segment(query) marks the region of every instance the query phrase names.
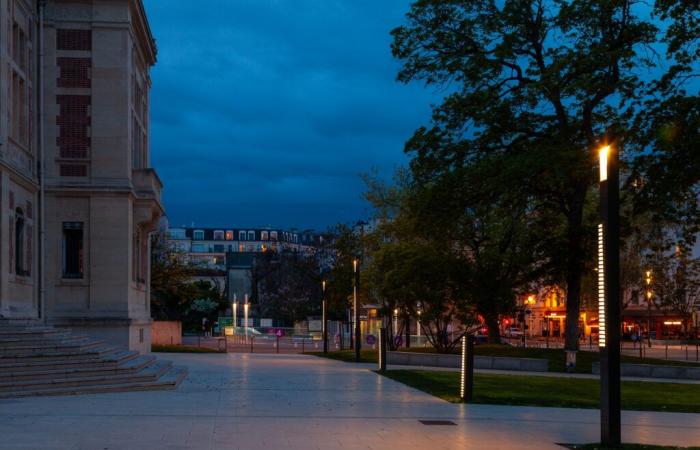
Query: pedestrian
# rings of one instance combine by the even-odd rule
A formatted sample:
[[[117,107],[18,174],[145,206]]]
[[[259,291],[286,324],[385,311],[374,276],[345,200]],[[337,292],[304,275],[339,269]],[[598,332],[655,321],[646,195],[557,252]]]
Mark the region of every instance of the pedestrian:
[[[205,337],[207,336],[208,319],[205,317],[203,317],[202,320],[202,332]]]

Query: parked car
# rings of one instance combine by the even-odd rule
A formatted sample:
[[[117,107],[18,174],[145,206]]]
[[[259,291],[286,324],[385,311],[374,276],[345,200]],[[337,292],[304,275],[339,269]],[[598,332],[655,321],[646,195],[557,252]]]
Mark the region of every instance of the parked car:
[[[505,333],[506,337],[512,337],[514,338],[523,336],[523,332],[521,328],[517,327],[511,327],[507,328]]]

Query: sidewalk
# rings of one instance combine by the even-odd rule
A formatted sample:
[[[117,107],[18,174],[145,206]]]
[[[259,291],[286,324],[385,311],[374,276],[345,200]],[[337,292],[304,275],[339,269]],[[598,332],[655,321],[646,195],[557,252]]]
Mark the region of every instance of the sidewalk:
[[[392,450],[487,449],[562,450],[556,443],[587,443],[599,440],[599,410],[452,404],[371,372],[366,367],[305,355],[207,354],[168,354],[168,358],[190,370],[190,375],[178,390],[172,391],[21,399],[0,402],[0,446],[5,450],[32,449],[71,449],[148,450],[159,449],[260,450],[264,449],[319,450]],[[622,416],[624,441],[663,445],[700,446],[700,415],[625,411]],[[455,425],[425,425],[420,420],[448,420]]]

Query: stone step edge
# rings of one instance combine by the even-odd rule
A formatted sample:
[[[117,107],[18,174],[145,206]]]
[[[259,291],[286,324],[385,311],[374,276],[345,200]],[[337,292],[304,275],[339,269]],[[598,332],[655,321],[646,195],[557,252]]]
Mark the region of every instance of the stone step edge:
[[[0,392],[0,399],[39,396],[52,396],[75,395],[107,393],[165,390],[172,390],[177,388],[186,377],[188,373],[188,369],[181,367],[173,366],[157,380],[153,382],[143,382],[108,385],[76,386],[78,387],[30,390],[14,392]]]
[[[156,357],[149,355],[144,355],[120,364],[116,364],[112,366],[98,367],[66,367],[57,369],[38,371],[20,371],[4,373],[0,371],[0,384],[7,382],[31,380],[41,381],[45,380],[73,378],[78,376],[83,377],[96,377],[110,375],[115,375],[136,374],[150,365],[156,362]]]
[[[100,355],[92,355],[88,358],[84,357],[78,358],[67,356],[55,358],[32,360],[25,360],[17,362],[8,362],[0,363],[0,374],[4,371],[20,368],[40,370],[44,370],[46,367],[57,366],[61,366],[84,365],[88,364],[95,365],[115,365],[121,362],[130,360],[139,356],[139,353],[134,351],[117,351]]]
[[[29,380],[14,382],[4,382],[0,383],[0,392],[13,392],[25,390],[44,389],[49,389],[52,387],[59,387],[62,385],[71,385],[86,386],[93,385],[110,384],[109,382],[123,383],[155,381],[172,367],[171,361],[159,361],[134,374],[122,374],[91,377],[77,377],[52,380]]]

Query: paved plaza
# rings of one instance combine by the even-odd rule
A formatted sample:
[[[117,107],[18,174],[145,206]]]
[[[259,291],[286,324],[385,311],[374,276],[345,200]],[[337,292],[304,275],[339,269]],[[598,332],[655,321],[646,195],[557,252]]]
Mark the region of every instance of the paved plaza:
[[[591,410],[451,404],[375,374],[365,367],[303,355],[215,354],[160,354],[179,365],[189,367],[190,375],[176,391],[148,392],[0,400],[0,449],[130,449],[353,449],[557,449],[556,442],[591,443],[598,439],[598,410]],[[700,415],[668,413],[624,412],[623,417],[623,441],[667,445],[700,445]],[[449,420],[457,425],[423,425],[419,419]]]

